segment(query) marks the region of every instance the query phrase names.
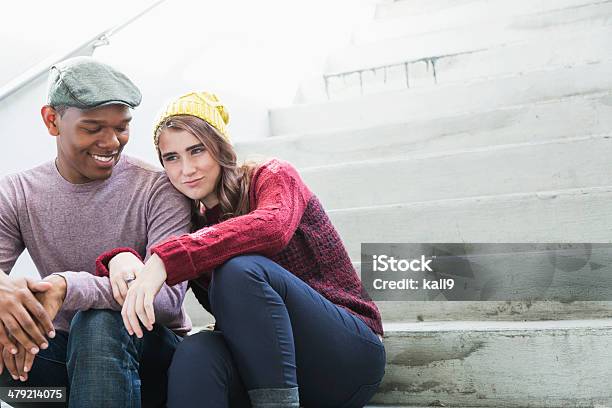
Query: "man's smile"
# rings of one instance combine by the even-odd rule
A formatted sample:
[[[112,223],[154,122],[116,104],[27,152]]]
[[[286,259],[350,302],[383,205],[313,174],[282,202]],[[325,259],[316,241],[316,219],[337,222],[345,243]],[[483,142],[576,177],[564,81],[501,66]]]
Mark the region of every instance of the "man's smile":
[[[102,165],[107,165],[112,164],[113,160],[117,157],[119,152],[114,152],[110,154],[100,154],[88,153],[88,155],[92,157],[96,162]]]

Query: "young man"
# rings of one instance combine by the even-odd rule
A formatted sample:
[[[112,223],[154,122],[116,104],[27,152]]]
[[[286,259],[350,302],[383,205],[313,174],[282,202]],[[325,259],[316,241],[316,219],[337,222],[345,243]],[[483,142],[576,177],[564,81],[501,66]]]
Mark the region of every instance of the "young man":
[[[138,88],[122,73],[89,57],[77,57],[54,66],[50,71],[48,102],[42,109],[42,117],[50,135],[56,138],[57,156],[54,160],[27,171],[0,178],[0,339],[4,369],[0,377],[0,387],[35,386],[68,386],[70,407],[116,407],[163,406],[165,401],[166,374],[175,346],[192,326],[182,307],[186,285],[165,286],[155,302],[157,328],[140,339],[124,330],[120,312],[122,299],[115,299],[108,278],[94,276],[96,257],[104,251],[118,247],[133,247],[144,259],[150,246],[170,236],[189,232],[189,203],[169,182],[163,172],[121,153],[129,138],[130,109],[139,105],[141,98]],[[43,280],[39,282],[7,276],[24,247],[28,250]],[[137,262],[132,269],[138,273],[141,262]]]

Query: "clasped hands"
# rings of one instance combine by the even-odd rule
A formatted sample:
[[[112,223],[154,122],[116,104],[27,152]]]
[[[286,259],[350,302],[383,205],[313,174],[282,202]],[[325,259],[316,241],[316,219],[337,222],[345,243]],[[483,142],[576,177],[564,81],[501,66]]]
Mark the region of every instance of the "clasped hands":
[[[121,314],[126,329],[130,335],[136,334],[139,338],[144,337],[140,322],[147,330],[151,331],[155,322],[155,315],[153,303],[156,295],[160,290],[167,277],[166,270],[161,258],[154,254],[144,263],[132,253],[123,252],[114,256],[109,263],[109,276],[114,298],[122,308]]]
[[[40,281],[29,278],[12,278],[0,271],[0,355],[0,375],[5,367],[15,380],[27,381],[34,359],[39,350],[48,348],[48,342],[45,335],[52,339],[56,336],[52,322],[63,304],[66,295],[67,285],[65,279],[58,275],[51,275]],[[135,255],[128,253],[120,253],[113,258],[109,264],[110,279],[114,299],[123,307],[121,312],[124,324],[130,335],[136,334],[140,338],[144,335],[138,320],[150,331],[155,321],[153,301],[166,279],[166,270],[160,258],[155,254],[144,264]]]
[[[48,348],[48,342],[45,336],[55,338],[55,331],[52,322],[63,304],[66,292],[66,282],[64,278],[58,275],[51,275],[41,281],[37,281],[31,278],[12,278],[0,271],[0,353],[2,357],[0,361],[0,375],[6,367],[14,380],[26,381],[36,355],[40,349]]]

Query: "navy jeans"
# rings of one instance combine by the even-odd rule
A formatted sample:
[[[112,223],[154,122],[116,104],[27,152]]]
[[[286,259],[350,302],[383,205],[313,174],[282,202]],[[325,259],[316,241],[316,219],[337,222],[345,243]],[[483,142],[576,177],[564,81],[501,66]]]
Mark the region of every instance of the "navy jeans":
[[[107,310],[91,310],[77,313],[71,323],[70,333],[58,332],[55,338],[50,340],[48,349],[40,351],[35,360],[27,382],[14,381],[6,369],[0,377],[0,386],[8,387],[41,386],[67,387],[69,394],[69,403],[62,405],[72,407],[164,407],[166,400],[167,371],[175,349],[181,338],[163,326],[155,325],[153,332],[144,331],[145,335],[142,339],[129,335],[125,329],[119,312]],[[46,404],[26,403],[22,404],[10,403],[15,407],[61,407],[60,403]]]
[[[344,309],[333,304],[297,277],[265,257],[256,255],[246,255],[233,258],[214,271],[208,294],[211,308],[216,320],[216,331],[204,331],[188,337],[177,347],[169,372],[168,407],[243,407],[254,406],[277,407],[296,406],[282,400],[288,396],[287,390],[299,390],[300,405],[307,407],[363,407],[376,391],[384,374],[385,351],[381,341],[364,322]]]

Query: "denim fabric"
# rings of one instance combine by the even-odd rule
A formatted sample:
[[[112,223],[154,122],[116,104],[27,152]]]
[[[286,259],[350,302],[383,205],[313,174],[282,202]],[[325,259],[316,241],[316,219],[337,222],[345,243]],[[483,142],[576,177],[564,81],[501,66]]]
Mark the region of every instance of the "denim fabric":
[[[49,348],[40,352],[35,361],[26,383],[16,382],[9,375],[3,374],[0,381],[1,386],[43,386],[50,385],[69,387],[69,407],[164,407],[166,398],[167,370],[180,337],[165,327],[157,325],[141,339],[129,335],[125,329],[119,312],[107,310],[91,310],[77,313],[71,324],[70,335],[60,331],[55,339],[51,339]],[[46,406],[57,407],[62,405],[55,403]],[[29,408],[37,405],[23,404]],[[12,405],[17,408],[21,405]]]
[[[259,397],[252,404],[291,407],[295,404],[284,399],[292,389],[299,387],[300,405],[308,407],[362,407],[373,396],[384,374],[385,350],[380,340],[363,321],[346,310],[331,303],[301,280],[269,259],[256,255],[244,255],[232,259],[214,271],[209,291],[210,304],[216,320],[216,332],[204,331],[189,337],[178,347],[169,372],[168,407],[196,407],[204,404],[208,407],[248,407],[248,394]],[[284,405],[271,405],[284,400]]]
[[[169,379],[168,388],[168,408],[230,407],[235,408],[251,408],[247,392],[238,373],[238,370],[220,331],[205,331],[186,337],[176,350],[168,374]]]

